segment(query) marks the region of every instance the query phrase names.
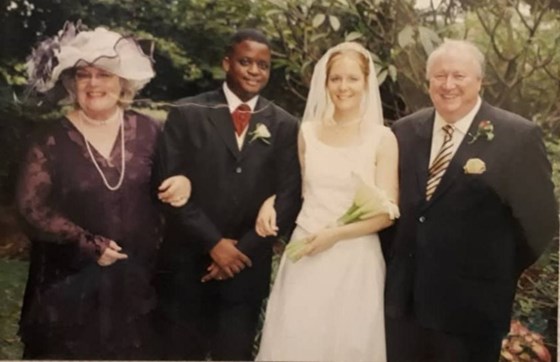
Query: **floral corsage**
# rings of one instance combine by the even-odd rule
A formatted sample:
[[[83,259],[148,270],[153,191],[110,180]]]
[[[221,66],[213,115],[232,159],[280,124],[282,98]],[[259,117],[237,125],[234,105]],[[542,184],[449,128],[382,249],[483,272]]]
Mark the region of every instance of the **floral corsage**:
[[[251,136],[250,143],[258,139],[262,141],[267,144],[270,144],[269,138],[270,140],[271,135],[266,125],[262,123],[258,123],[256,126],[255,130],[248,135]]]
[[[479,123],[476,133],[473,135],[469,133],[469,135],[471,138],[468,143],[471,144],[473,143],[480,138],[483,138],[487,140],[487,141],[491,141],[494,137],[494,126],[491,121],[487,120],[484,120]]]

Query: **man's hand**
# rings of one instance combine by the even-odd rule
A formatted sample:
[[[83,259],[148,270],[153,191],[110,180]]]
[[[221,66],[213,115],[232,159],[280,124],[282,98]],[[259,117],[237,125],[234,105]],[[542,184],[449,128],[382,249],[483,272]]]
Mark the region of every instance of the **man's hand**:
[[[115,241],[111,240],[108,247],[104,251],[97,261],[98,265],[105,267],[111,265],[117,261],[129,258],[126,254],[120,252],[122,249]]]
[[[236,274],[243,270],[246,267],[252,266],[252,263],[250,259],[236,248],[237,240],[222,238],[210,251],[210,256],[219,267],[231,278]]]
[[[229,279],[228,275],[214,262],[207,268],[208,273],[202,277],[201,282],[205,283],[211,280],[216,280],[220,281],[222,280]]]

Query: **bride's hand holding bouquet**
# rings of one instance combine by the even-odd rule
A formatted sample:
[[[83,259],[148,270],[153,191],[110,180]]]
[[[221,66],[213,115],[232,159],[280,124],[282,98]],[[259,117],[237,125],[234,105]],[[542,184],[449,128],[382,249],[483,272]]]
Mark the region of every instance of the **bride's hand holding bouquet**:
[[[332,247],[338,240],[336,230],[332,228],[326,228],[318,232],[310,235],[303,239],[292,241],[288,244],[285,250],[289,259],[295,262],[304,256],[310,256],[315,255]]]
[[[385,191],[374,185],[366,184],[360,177],[358,179],[359,184],[351,205],[342,216],[337,219],[335,223],[329,225],[317,233],[312,234],[303,239],[292,241],[288,244],[285,250],[287,256],[292,262],[296,262],[304,256],[310,256],[315,255],[330,248],[338,241],[345,238],[344,226],[354,223],[371,219],[377,216],[384,215],[391,221],[399,217],[399,211],[397,205],[389,199]]]

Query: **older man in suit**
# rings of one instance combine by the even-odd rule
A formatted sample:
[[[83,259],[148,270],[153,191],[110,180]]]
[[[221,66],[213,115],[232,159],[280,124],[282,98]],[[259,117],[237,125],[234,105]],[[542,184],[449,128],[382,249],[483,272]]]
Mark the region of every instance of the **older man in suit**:
[[[433,108],[422,110],[396,122],[393,127],[399,146],[400,197],[401,217],[394,231],[388,257],[386,291],[387,336],[389,361],[498,361],[501,340],[508,331],[512,304],[518,279],[523,270],[536,261],[558,231],[558,217],[551,179],[551,168],[538,126],[522,117],[494,107],[481,100],[479,95],[484,69],[484,57],[477,47],[467,41],[447,40],[429,56],[426,69]]]
[[[275,194],[279,235],[289,235],[301,203],[301,178],[297,152],[298,123],[294,117],[259,94],[269,79],[271,54],[269,42],[260,31],[245,29],[233,35],[222,64],[227,79],[220,89],[180,100],[170,112],[164,130],[159,155],[161,176],[184,174],[192,181],[192,196],[184,207],[168,209],[168,229],[161,249],[156,283],[159,294],[159,324],[165,358],[188,360],[250,360],[261,304],[269,289],[273,238],[260,238],[254,230],[257,214],[262,203],[270,196]]]

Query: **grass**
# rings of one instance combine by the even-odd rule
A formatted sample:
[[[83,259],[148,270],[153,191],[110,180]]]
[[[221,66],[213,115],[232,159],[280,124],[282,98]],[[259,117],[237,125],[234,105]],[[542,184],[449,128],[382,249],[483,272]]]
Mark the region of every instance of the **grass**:
[[[19,316],[27,274],[27,262],[12,260],[0,259],[0,355],[0,359],[7,359],[12,360],[21,358],[22,346],[17,335]]]

